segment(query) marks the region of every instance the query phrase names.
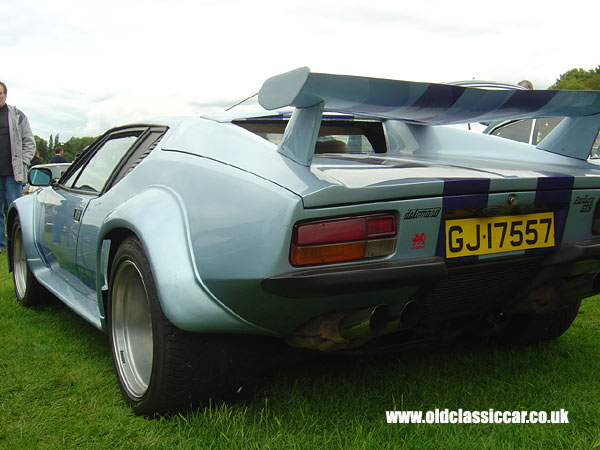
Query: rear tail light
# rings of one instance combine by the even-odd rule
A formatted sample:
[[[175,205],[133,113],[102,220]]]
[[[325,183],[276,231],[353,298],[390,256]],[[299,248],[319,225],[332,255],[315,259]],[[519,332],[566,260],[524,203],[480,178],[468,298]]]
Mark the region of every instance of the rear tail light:
[[[600,199],[596,204],[593,218],[592,227],[592,234],[595,235],[599,235],[600,233]]]
[[[306,222],[298,224],[294,227],[290,258],[292,264],[296,266],[347,261],[391,255],[395,251],[397,236],[396,217],[390,214],[379,214],[375,215]]]

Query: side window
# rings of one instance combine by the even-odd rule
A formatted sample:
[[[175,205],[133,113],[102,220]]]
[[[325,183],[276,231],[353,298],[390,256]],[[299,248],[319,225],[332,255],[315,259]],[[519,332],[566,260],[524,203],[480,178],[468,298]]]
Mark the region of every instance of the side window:
[[[150,154],[164,135],[167,130],[167,127],[160,127],[156,126],[151,129],[140,138],[135,147],[126,158],[122,160],[113,173],[107,185],[103,189],[108,190],[118,182],[126,175],[134,169],[144,158]]]
[[[533,123],[533,119],[527,119],[515,122],[494,130],[491,134],[513,140],[526,143],[530,143],[531,130]]]
[[[563,119],[561,116],[557,118],[553,118],[537,119],[535,127],[533,144],[537,144],[543,140]]]
[[[79,152],[76,156],[75,160],[69,166],[61,175],[59,182],[62,186],[71,186],[73,182],[77,177],[82,168],[85,164],[85,162],[89,153],[93,152],[93,148],[96,144],[101,138],[99,138],[91,144],[87,146]]]
[[[107,140],[91,157],[87,163],[81,167],[66,181],[65,186],[73,188],[87,190],[100,193],[112,173],[129,148],[133,145],[138,138],[138,135],[121,135]]]
[[[70,173],[71,174],[67,174],[67,176],[63,181],[61,178],[61,184],[64,186],[68,187],[72,187],[73,181],[77,179],[78,176],[84,166],[84,164],[80,164],[75,171]]]

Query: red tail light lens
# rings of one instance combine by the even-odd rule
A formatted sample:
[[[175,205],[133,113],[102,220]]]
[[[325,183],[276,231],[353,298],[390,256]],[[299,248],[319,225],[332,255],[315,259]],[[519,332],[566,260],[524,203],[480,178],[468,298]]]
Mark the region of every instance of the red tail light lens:
[[[367,217],[367,230],[368,238],[383,237],[387,237],[396,235],[396,230],[395,217],[390,215],[391,216],[371,217]]]
[[[378,215],[344,218],[301,223],[295,226],[293,235],[290,259],[293,265],[306,265],[346,261],[391,255],[395,250],[397,229],[396,231],[396,216],[388,214],[384,215]]]
[[[367,233],[366,218],[355,218],[357,219],[335,220],[304,224],[296,227],[297,235],[296,244],[303,246],[309,245],[334,243],[366,239]]]

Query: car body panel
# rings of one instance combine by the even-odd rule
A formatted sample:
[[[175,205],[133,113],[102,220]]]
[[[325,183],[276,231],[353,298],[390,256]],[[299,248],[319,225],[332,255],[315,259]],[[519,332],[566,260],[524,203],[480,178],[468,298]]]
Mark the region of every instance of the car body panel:
[[[286,337],[303,324],[323,314],[385,305],[394,310],[423,295],[423,290],[451,273],[485,270],[498,266],[507,274],[516,267],[540,267],[526,283],[548,278],[554,269],[541,268],[537,260],[568,260],[560,269],[566,274],[595,274],[595,237],[591,228],[595,206],[600,198],[600,169],[580,156],[581,144],[558,153],[488,135],[430,125],[543,114],[573,114],[589,125],[586,136],[599,124],[600,95],[535,94],[489,93],[479,89],[350,77],[334,78],[341,83],[334,90],[324,82],[330,77],[313,76],[302,70],[266,83],[267,107],[294,106],[293,112],[229,114],[204,117],[154,119],[109,131],[81,155],[60,181],[14,203],[8,215],[13,222],[16,213],[21,221],[29,265],[36,278],[67,304],[99,328],[106,328],[105,300],[112,258],[124,235],[137,235],[149,260],[161,307],[168,319],[179,328],[194,332],[259,334]],[[398,226],[394,250],[384,257],[299,267],[291,263],[290,250],[298,223],[382,214],[394,217]],[[447,258],[444,225],[454,217],[518,215],[530,211],[553,212],[555,246],[465,257]],[[387,152],[363,154],[315,154],[320,127],[330,114],[344,113],[348,123],[366,118],[382,125]],[[78,176],[104,148],[105,143],[124,136],[135,141],[119,161],[112,161],[102,189],[74,188]],[[259,119],[279,121],[286,130],[277,145],[240,126],[237,121]],[[431,304],[424,320],[440,320],[481,311],[472,302],[463,310],[450,303],[437,312]],[[399,88],[401,102],[390,104],[382,94]],[[550,147],[565,145],[559,136],[573,134],[570,128],[557,131]],[[575,264],[584,256],[593,262],[584,270]],[[482,311],[499,306],[485,304]],[[300,285],[297,294],[288,287]]]
[[[433,195],[440,195],[443,191],[443,178],[475,178],[481,176],[481,169],[471,170],[469,165],[485,165],[490,168],[486,174],[494,178],[492,189],[502,189],[502,179],[508,179],[507,184],[512,184],[522,173],[514,169],[514,164],[505,164],[506,159],[522,161],[531,167],[531,173],[559,173],[564,166],[587,168],[587,163],[540,151],[528,145],[519,146],[512,142],[484,135],[476,135],[465,141],[463,131],[440,127],[426,127],[390,121],[384,123],[387,135],[392,142],[385,156],[375,155],[367,157],[356,156],[332,159],[324,156],[316,156],[309,172],[273,151],[274,146],[255,135],[232,124],[217,124],[196,119],[190,119],[181,124],[174,133],[167,137],[162,145],[162,149],[194,153],[238,167],[271,181],[301,196],[305,207],[310,208],[330,204],[341,204],[353,202],[359,196],[363,201]],[[424,172],[421,177],[413,175],[418,164]],[[365,169],[378,166],[385,167],[386,171],[374,170],[368,173]],[[224,149],[235,149],[243,146],[246,152],[220,151]],[[506,168],[510,172],[503,176],[495,166]],[[468,156],[470,161],[459,162],[455,158]],[[482,147],[486,150],[479,161],[476,156],[481,152]],[[544,162],[549,166],[543,170],[539,170]],[[377,159],[378,165],[369,164]],[[432,178],[438,179],[436,187]],[[443,166],[444,158],[449,162]],[[360,160],[368,160],[365,165]],[[402,170],[403,166],[412,170]]]
[[[12,204],[8,212],[9,224],[13,224],[16,214],[19,217],[25,251],[27,255],[27,261],[30,269],[40,283],[59,299],[93,325],[100,328],[101,324],[98,312],[98,298],[87,290],[78,289],[74,286],[82,286],[76,276],[67,276],[69,272],[62,268],[59,268],[52,258],[48,258],[47,252],[39,239],[44,226],[42,211],[37,197],[40,193],[52,188],[43,188],[30,195],[22,197]]]
[[[262,106],[269,109],[291,106],[296,107],[286,133],[289,138],[282,140],[278,150],[305,166],[314,151],[314,146],[310,147],[310,141],[293,137],[311,134],[315,123],[321,123],[315,119],[323,109],[323,105],[330,111],[404,121],[424,125],[447,125],[472,122],[488,122],[512,119],[568,116],[570,124],[559,131],[553,130],[539,147],[547,151],[586,160],[590,153],[591,145],[587,145],[588,140],[593,141],[600,128],[600,94],[595,91],[547,91],[478,89],[452,85],[445,85],[315,73],[304,67],[268,79],[263,85],[258,95]],[[301,148],[292,149],[291,144],[306,144]],[[569,146],[563,145],[564,140],[573,140]]]
[[[84,237],[90,244],[99,239],[94,234],[104,237],[114,228],[124,228],[132,231],[140,240],[150,260],[163,311],[170,320],[181,328],[190,331],[220,331],[238,332],[249,331],[246,322],[235,315],[207,290],[194,262],[190,244],[191,238],[186,218],[190,212],[183,208],[181,200],[176,193],[161,186],[157,186],[144,189],[111,211],[107,217],[101,204],[91,212],[92,217],[88,225],[89,229]],[[93,267],[91,259],[96,252],[89,246],[82,249],[82,259],[88,266]],[[163,220],[157,220],[156,210],[147,210],[148,201],[160,209]],[[103,221],[93,222],[94,217],[106,217]]]

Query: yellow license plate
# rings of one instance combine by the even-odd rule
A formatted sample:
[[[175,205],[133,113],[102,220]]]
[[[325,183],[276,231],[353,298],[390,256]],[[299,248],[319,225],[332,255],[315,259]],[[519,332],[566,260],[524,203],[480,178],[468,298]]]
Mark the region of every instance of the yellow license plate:
[[[498,253],[537,248],[553,247],[555,243],[554,238],[554,216],[553,212],[533,214],[448,220],[445,222],[446,244],[446,258],[450,258]]]

